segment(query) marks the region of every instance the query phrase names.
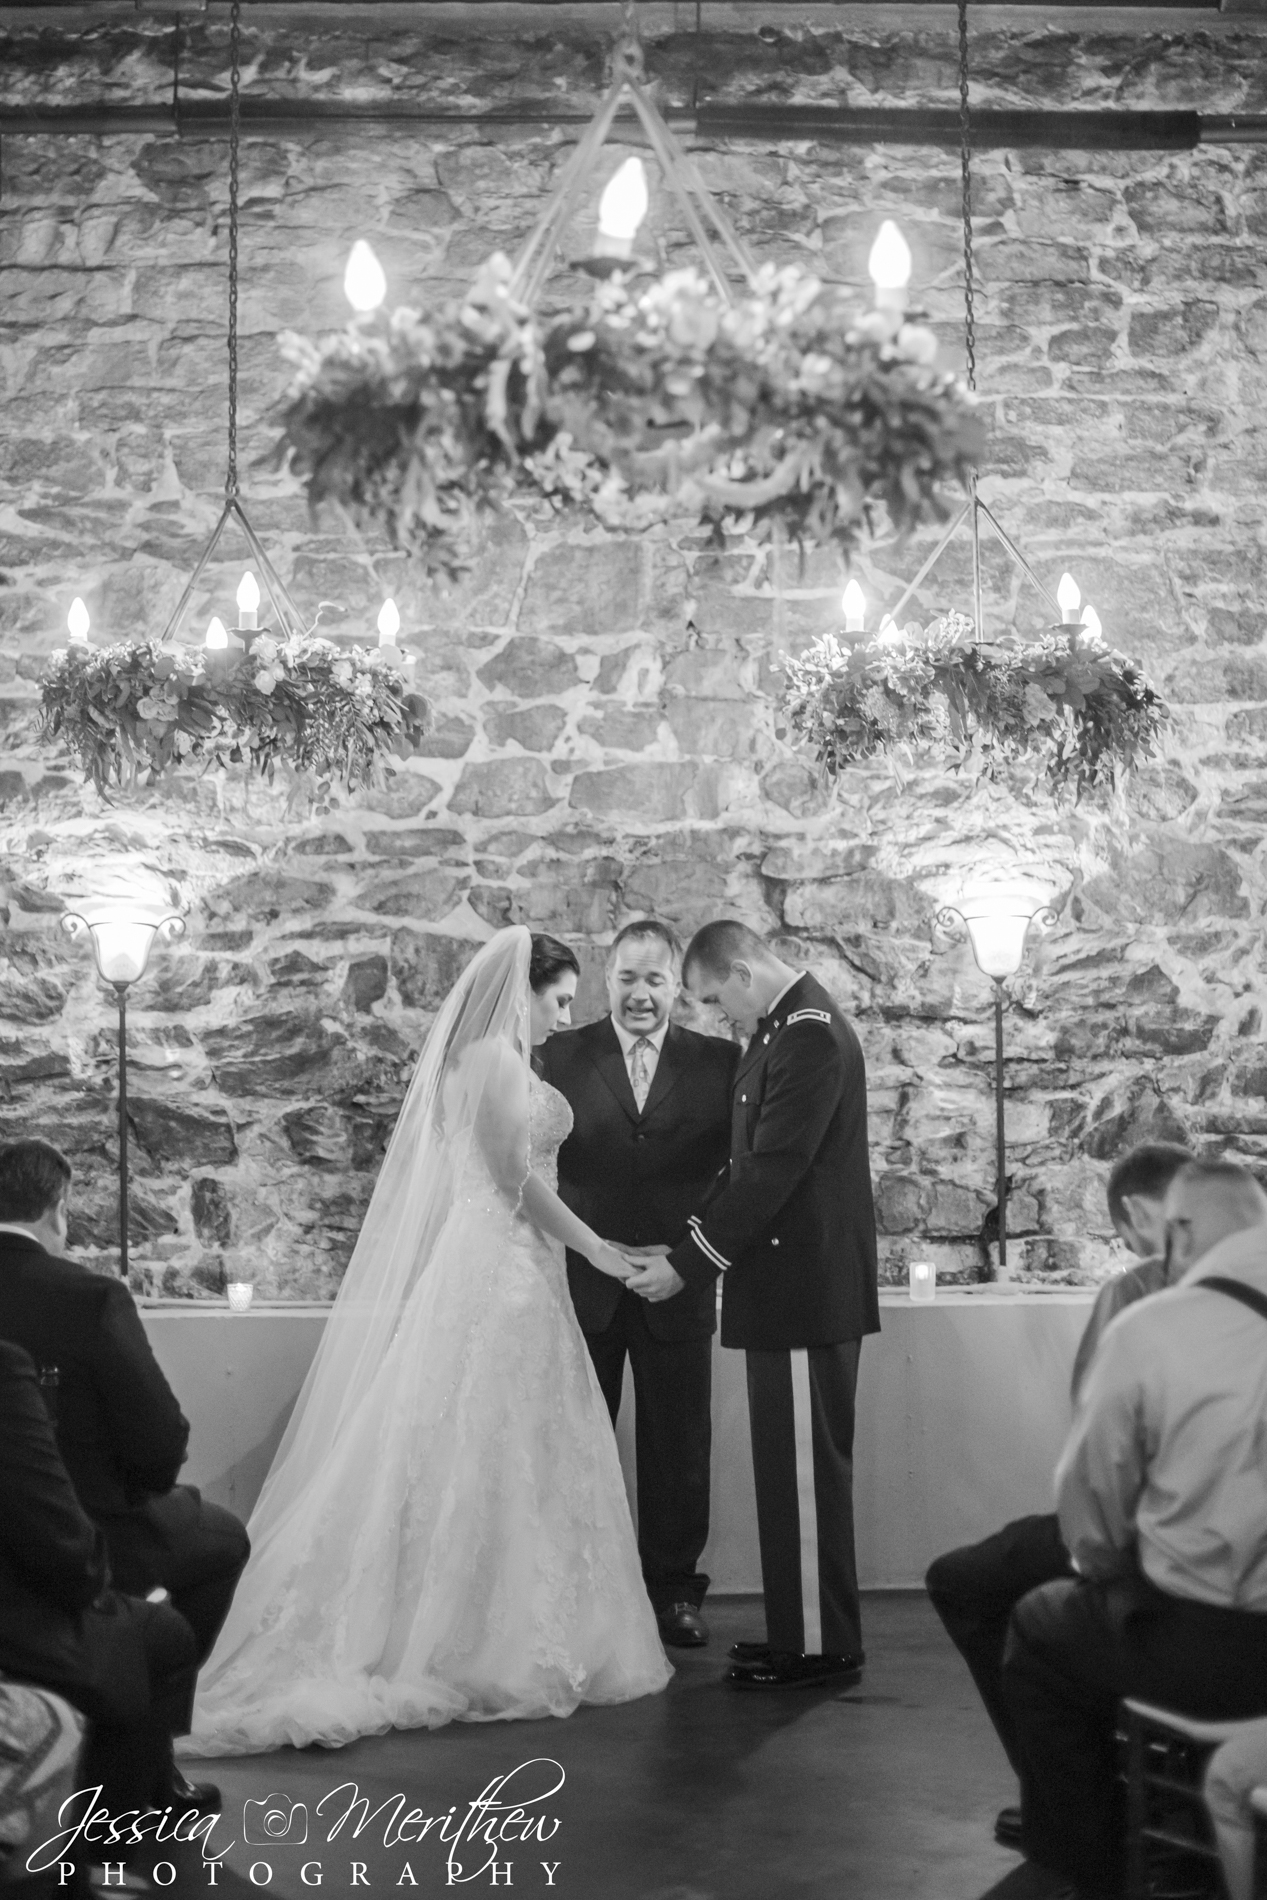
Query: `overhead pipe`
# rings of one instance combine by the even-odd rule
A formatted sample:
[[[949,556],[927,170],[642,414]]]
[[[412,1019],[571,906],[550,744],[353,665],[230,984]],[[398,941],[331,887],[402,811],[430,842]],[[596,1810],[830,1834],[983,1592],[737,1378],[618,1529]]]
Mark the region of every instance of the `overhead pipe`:
[[[1205,115],[1190,111],[1070,111],[1031,109],[973,109],[970,140],[976,149],[1129,150],[1183,151],[1205,144],[1267,144],[1267,116]],[[961,138],[960,114],[950,109],[751,104],[746,102],[667,111],[666,116],[676,132],[695,138],[746,138],[769,142],[801,140],[842,145],[920,145],[958,149]],[[403,101],[255,100],[241,101],[241,127],[247,135],[262,137],[354,127],[376,127],[434,135],[515,127],[565,130],[586,125],[590,116],[532,104],[475,112],[444,112]],[[183,138],[228,137],[229,105],[219,100],[182,99],[173,107],[128,105],[0,106],[0,136],[175,136]]]

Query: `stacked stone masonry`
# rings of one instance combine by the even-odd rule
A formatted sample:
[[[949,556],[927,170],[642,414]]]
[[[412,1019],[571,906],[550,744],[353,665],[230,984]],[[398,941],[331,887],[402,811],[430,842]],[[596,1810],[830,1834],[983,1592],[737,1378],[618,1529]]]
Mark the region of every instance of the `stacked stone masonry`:
[[[5,137],[0,207],[4,420],[0,452],[0,1132],[48,1132],[71,1152],[79,1176],[73,1242],[108,1267],[115,1233],[113,1001],[55,926],[64,900],[124,871],[156,880],[188,905],[187,942],[158,956],[131,999],[134,1279],[143,1291],[206,1298],[243,1273],[280,1298],[328,1296],[346,1263],[413,1059],[440,999],[478,941],[511,920],[559,933],[582,953],[581,1019],[600,1010],[602,947],[624,920],[654,912],[685,933],[715,914],[740,916],[825,981],[857,1023],[869,1062],[872,1147],[886,1278],[918,1254],[973,1279],[993,1188],[992,999],[967,950],[936,933],[933,912],[975,870],[1018,865],[1050,881],[1061,915],[1009,989],[1007,1096],[1015,1263],[1027,1277],[1095,1276],[1108,1258],[1103,1179],[1121,1148],[1145,1136],[1181,1137],[1267,1170],[1263,821],[1266,814],[1267,154],[1252,145],[1157,153],[988,152],[976,162],[978,381],[993,431],[982,490],[1049,582],[1071,568],[1114,642],[1143,662],[1176,711],[1167,754],[1114,800],[1063,811],[1022,784],[988,788],[932,770],[855,770],[831,794],[779,730],[777,657],[839,622],[840,563],[668,533],[623,540],[538,519],[495,522],[473,574],[446,591],[336,520],[311,520],[295,483],[265,467],[285,376],[277,332],[342,324],[341,269],[353,238],[369,236],[401,302],[454,294],[491,249],[515,247],[569,149],[546,130],[426,137],[366,129],[246,141],[242,156],[242,445],[248,507],[296,598],[334,639],[365,638],[391,592],[438,712],[433,738],[384,789],[349,798],[213,772],[103,801],[34,736],[39,673],[79,592],[103,641],[157,633],[214,521],[224,478],[227,147],[221,139]],[[865,254],[881,216],[899,218],[914,253],[914,284],[956,362],[963,350],[958,158],[949,153],[729,143],[697,151],[702,173],[760,256],[811,264],[866,293]],[[418,98],[453,110],[595,98],[606,52],[595,28],[526,9],[518,36],[453,25],[365,32],[254,30],[248,11],[243,83],[254,96]],[[1267,112],[1263,28],[1235,19],[1202,31],[977,30],[973,41],[976,102]],[[653,37],[647,59],[669,102],[704,97],[865,104],[954,103],[954,36],[931,29],[775,27]],[[88,30],[14,26],[3,37],[3,103],[152,102],[170,91],[172,24],[115,18]],[[201,14],[181,20],[181,84],[188,97],[224,95],[226,22]],[[984,563],[990,626],[1039,627],[1042,603],[993,544]],[[878,617],[932,545],[895,547],[881,529],[856,566]],[[967,545],[952,548],[921,592],[924,614],[968,602]],[[226,546],[183,636],[229,608],[245,550]],[[649,238],[668,262],[692,257],[654,179]]]

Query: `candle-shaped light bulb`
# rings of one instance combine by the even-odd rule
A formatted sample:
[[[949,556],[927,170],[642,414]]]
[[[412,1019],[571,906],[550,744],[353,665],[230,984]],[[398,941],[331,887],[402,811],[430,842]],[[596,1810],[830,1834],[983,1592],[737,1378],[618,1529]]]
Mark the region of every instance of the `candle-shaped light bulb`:
[[[1066,624],[1077,623],[1079,619],[1080,590],[1072,576],[1066,571],[1062,576],[1057,589],[1057,601],[1061,612],[1062,622]]]
[[[597,255],[626,259],[631,256],[633,240],[647,212],[649,201],[645,172],[641,159],[635,156],[626,160],[611,178],[600,199],[598,219],[598,238],[595,249]]]
[[[78,644],[87,643],[90,620],[88,611],[82,598],[77,596],[72,603],[67,616],[67,623],[70,642]]]
[[[877,637],[881,643],[891,643],[899,639],[899,630],[891,615],[886,612],[882,617]]]
[[[223,650],[228,648],[228,633],[222,621],[217,617],[213,617],[208,625],[205,641],[206,647],[210,650]]]
[[[377,619],[380,647],[394,646],[401,624],[399,612],[393,600],[389,598],[384,602]]]
[[[891,220],[885,219],[869,253],[868,270],[874,284],[876,308],[900,312],[905,309],[907,286],[910,278],[912,265],[910,249],[897,224]]]
[[[258,611],[261,597],[259,587],[252,573],[247,569],[240,582],[236,594],[236,600],[239,612],[238,625],[241,630],[255,630],[258,626]]]
[[[1086,602],[1081,608],[1081,616],[1084,633],[1087,638],[1094,641],[1100,641],[1102,637],[1102,627],[1099,616],[1093,606]]]
[[[842,600],[842,605],[845,616],[845,633],[855,633],[864,631],[865,623],[866,600],[862,589],[856,578],[851,578],[844,589]]]
[[[344,293],[357,314],[369,314],[378,308],[386,297],[387,284],[384,272],[373,250],[365,240],[359,238],[353,245],[344,276]]]

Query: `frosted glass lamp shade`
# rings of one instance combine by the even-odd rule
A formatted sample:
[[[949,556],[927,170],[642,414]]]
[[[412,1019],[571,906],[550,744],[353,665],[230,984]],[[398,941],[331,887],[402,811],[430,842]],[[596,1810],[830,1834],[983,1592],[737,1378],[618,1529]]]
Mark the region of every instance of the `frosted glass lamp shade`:
[[[974,958],[982,973],[996,981],[1016,974],[1022,963],[1028,929],[1036,918],[1047,912],[1048,906],[1033,889],[1022,886],[999,885],[992,888],[988,886],[964,897],[956,908],[967,930]]]
[[[73,940],[88,935],[97,969],[102,978],[113,985],[130,985],[144,974],[155,939],[160,933],[170,942],[184,933],[184,922],[179,916],[141,905],[129,910],[120,904],[93,909],[89,914],[70,913],[63,917],[62,926]]]

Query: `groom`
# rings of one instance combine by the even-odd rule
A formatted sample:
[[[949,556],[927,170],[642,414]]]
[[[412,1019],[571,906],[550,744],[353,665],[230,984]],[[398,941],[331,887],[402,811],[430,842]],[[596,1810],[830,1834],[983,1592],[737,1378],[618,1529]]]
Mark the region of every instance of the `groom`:
[[[745,1349],[767,1643],[735,1645],[727,1680],[738,1689],[768,1689],[858,1681],[863,1662],[852,1516],[852,1456],[856,1384],[861,1338],[879,1330],[876,1240],[868,1152],[864,1061],[857,1037],[823,986],[779,958],[756,933],[736,922],[718,921],[695,933],[684,958],[684,984],[699,1002],[717,1006],[748,1040],[735,1080],[729,1180],[690,1217],[688,1235],[662,1260],[650,1262],[628,1285],[653,1303],[708,1291],[723,1276],[722,1345]]]
[[[685,1236],[687,1219],[728,1159],[731,1087],[739,1052],[734,1043],[681,1028],[668,1019],[678,991],[677,942],[667,926],[648,918],[622,928],[608,952],[605,976],[611,1015],[573,1031],[555,1034],[540,1051],[542,1076],[568,1098],[575,1126],[559,1153],[559,1192],[564,1201],[599,1234],[628,1249],[666,1250]],[[711,1357],[717,1303],[711,1282],[652,1306],[570,1251],[567,1269],[573,1300],[614,1423],[619,1410],[626,1358],[634,1381],[639,1544],[644,1579],[666,1643],[696,1647],[708,1639],[700,1609],[709,1579],[698,1569],[709,1528]]]

